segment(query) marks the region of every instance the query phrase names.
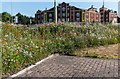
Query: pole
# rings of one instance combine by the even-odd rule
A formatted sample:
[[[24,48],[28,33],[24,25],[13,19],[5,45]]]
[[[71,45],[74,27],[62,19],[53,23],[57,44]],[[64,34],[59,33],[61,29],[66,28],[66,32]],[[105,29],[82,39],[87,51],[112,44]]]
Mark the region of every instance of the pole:
[[[11,23],[13,23],[13,19],[12,12],[12,0],[11,1]]]
[[[55,14],[55,18],[54,16],[55,19],[55,23],[57,24],[57,11],[56,0],[54,0],[54,7],[55,11],[54,9]]]
[[[105,24],[105,9],[103,12],[103,24]],[[104,0],[103,1],[103,9],[104,7]]]

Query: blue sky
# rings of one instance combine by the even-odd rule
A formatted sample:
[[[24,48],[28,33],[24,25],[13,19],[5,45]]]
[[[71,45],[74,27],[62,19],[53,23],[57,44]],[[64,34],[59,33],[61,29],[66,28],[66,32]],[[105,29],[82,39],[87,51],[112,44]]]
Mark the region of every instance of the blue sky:
[[[22,14],[29,16],[35,17],[34,16],[35,12],[39,9],[40,10],[44,10],[45,8],[49,8],[48,9],[52,7],[53,7],[53,2],[12,2],[12,10],[11,7],[11,2],[2,2],[2,6],[0,6],[1,9],[2,7],[2,10],[0,10],[0,13],[5,11],[11,13],[13,14],[11,15],[14,15],[18,13],[19,12]],[[102,2],[69,2],[70,5],[85,9],[88,9],[91,5],[95,5],[93,6],[98,9],[99,11],[99,9],[102,5]],[[105,7],[110,8],[108,9],[112,9],[118,11],[118,3],[116,2],[105,2]],[[62,2],[57,2],[60,3]]]

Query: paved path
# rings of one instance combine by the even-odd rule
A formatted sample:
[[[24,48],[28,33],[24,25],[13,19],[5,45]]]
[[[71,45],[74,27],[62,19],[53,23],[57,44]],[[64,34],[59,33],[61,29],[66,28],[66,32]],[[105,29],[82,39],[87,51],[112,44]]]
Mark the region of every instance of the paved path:
[[[54,57],[49,59],[42,63],[37,66],[38,67],[33,68],[30,70],[25,74],[19,77],[118,77],[118,60],[106,59],[102,59],[86,58],[82,57],[66,56],[54,56]]]

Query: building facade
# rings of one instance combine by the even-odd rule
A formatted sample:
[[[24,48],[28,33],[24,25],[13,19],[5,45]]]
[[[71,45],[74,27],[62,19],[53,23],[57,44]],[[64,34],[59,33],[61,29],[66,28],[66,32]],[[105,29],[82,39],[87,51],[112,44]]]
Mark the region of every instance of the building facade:
[[[87,10],[78,8],[74,6],[69,5],[69,3],[62,2],[64,3],[58,4],[57,9],[57,21],[60,22],[87,22],[91,23],[93,22],[98,23],[102,23],[113,22],[114,19],[114,22],[116,18],[117,20],[118,15],[117,17],[117,12],[115,11],[110,10],[104,7],[104,2],[103,5],[99,10],[99,11],[98,13],[97,8],[94,8],[93,5]],[[37,24],[52,22],[55,22],[55,8],[53,8],[55,7],[51,8],[47,10],[47,9],[43,11],[38,10],[35,15],[35,20]]]
[[[93,22],[101,23],[100,22],[100,14],[97,10],[97,8],[94,8],[92,4],[91,9],[90,7],[87,11],[86,9],[86,22],[92,23]]]
[[[60,4],[57,6],[57,21],[60,22],[60,21],[63,22],[85,22],[85,10],[78,8],[74,6],[71,6],[67,3],[64,2]],[[54,7],[52,8],[47,10],[47,9],[43,11],[38,10],[35,15],[35,19],[37,24],[43,23],[46,22],[54,22],[55,20],[54,16],[55,18],[55,12],[54,14],[55,10]]]
[[[115,19],[117,19],[117,12],[115,11],[110,10],[104,7],[104,4],[101,9],[100,7],[99,13],[100,12],[101,17],[100,20],[101,18],[101,23],[111,22]]]

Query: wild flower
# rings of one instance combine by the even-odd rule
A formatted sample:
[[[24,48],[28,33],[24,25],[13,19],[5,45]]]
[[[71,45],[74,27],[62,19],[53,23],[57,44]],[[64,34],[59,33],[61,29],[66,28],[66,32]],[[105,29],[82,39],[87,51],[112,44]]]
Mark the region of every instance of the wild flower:
[[[105,42],[114,43],[118,43],[117,38],[118,40],[119,35],[118,34],[118,30],[114,29],[116,27],[112,27],[110,28],[97,25],[91,26],[93,25],[80,25],[80,27],[77,27],[77,25],[72,23],[70,24],[58,23],[58,25],[51,23],[53,24],[43,25],[42,25],[43,27],[40,26],[40,30],[36,30],[29,28],[29,29],[25,27],[27,29],[24,29],[24,27],[17,28],[12,26],[10,28],[9,25],[5,25],[1,26],[3,27],[2,35],[0,39],[1,44],[5,44],[1,46],[4,51],[2,51],[2,56],[4,61],[6,61],[2,63],[4,64],[3,72],[10,72],[8,71],[14,72],[17,68],[21,68],[26,66],[27,65],[22,62],[28,61],[27,66],[32,60],[32,62],[40,59],[45,57],[43,53],[41,52],[43,52],[47,55],[52,53],[57,52],[68,54],[69,54],[74,50],[78,47],[78,48],[97,45],[102,44],[108,44]],[[7,67],[10,66],[14,66],[15,68],[14,70],[10,70],[10,68]],[[45,26],[49,27],[47,30],[45,27]],[[9,63],[14,63],[12,64],[7,64]],[[9,69],[4,70],[6,68],[8,68]],[[15,63],[12,62],[17,62],[17,64]],[[12,28],[11,29],[11,30],[8,29]],[[9,58],[10,60],[10,61],[8,60]],[[7,32],[6,30],[7,27]],[[37,56],[40,55],[42,56]],[[52,28],[52,32],[51,30]],[[74,28],[75,27],[77,28]],[[27,60],[28,59],[30,60]]]
[[[5,35],[5,37],[8,37],[8,35]]]
[[[38,49],[40,47],[36,46],[34,47]]]
[[[16,50],[16,54],[19,54],[19,52],[20,51]]]

